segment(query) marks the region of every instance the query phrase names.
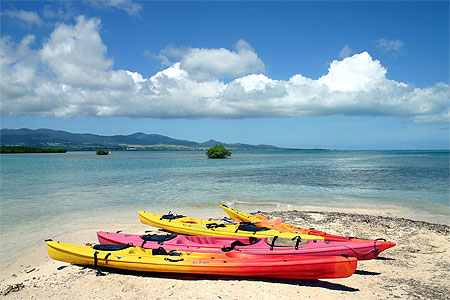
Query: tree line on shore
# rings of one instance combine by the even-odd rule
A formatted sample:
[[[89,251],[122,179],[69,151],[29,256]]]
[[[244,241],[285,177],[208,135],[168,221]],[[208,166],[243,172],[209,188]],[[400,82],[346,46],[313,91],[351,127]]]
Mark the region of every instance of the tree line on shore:
[[[67,151],[66,149],[62,149],[58,148],[57,149],[53,148],[44,148],[34,147],[14,146],[1,146],[1,153],[66,153]]]

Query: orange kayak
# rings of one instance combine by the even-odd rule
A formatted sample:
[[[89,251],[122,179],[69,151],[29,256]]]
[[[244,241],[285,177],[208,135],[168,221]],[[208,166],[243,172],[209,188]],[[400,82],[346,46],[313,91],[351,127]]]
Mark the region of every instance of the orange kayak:
[[[224,204],[219,206],[233,219],[238,219],[244,222],[250,222],[257,226],[266,227],[276,230],[284,232],[300,234],[312,235],[319,236],[323,237],[325,241],[342,241],[346,242],[350,241],[355,242],[361,242],[366,241],[377,242],[381,243],[381,252],[389,248],[396,246],[396,243],[390,242],[383,239],[371,240],[355,238],[329,234],[325,232],[313,229],[307,229],[292,225],[280,222],[283,220],[274,220],[268,219],[261,215],[254,215],[243,212],[230,208]]]

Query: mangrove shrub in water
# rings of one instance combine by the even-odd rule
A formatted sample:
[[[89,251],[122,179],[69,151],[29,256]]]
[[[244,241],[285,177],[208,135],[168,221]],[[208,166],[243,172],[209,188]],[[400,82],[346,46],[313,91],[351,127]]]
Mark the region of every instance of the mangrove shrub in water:
[[[109,153],[109,151],[102,149],[98,150],[96,152],[97,155],[108,155]]]
[[[209,158],[226,158],[227,156],[231,156],[231,152],[222,145],[214,145],[208,149],[206,153]]]

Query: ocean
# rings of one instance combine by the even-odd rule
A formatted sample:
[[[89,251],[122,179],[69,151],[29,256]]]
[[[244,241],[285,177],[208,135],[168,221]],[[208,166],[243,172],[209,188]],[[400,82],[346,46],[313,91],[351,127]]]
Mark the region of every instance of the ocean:
[[[24,245],[31,245],[41,241],[59,231],[69,231],[87,223],[92,226],[107,221],[120,223],[121,218],[137,218],[137,209],[155,212],[193,213],[207,210],[222,215],[219,204],[226,204],[235,208],[244,207],[252,211],[268,209],[337,209],[365,207],[382,210],[392,209],[396,215],[415,219],[449,224],[450,203],[449,151],[284,151],[234,151],[231,158],[218,160],[207,159],[204,151],[116,151],[107,156],[98,156],[93,152],[68,152],[64,154],[15,154],[1,155],[1,233],[2,255],[6,250],[6,245],[20,241]]]

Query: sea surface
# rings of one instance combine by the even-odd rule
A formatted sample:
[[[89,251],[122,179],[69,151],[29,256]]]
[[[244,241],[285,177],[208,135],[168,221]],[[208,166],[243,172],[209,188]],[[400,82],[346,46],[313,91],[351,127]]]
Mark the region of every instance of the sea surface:
[[[393,207],[397,213],[414,219],[449,223],[450,202],[449,151],[234,151],[230,159],[209,160],[203,151],[174,151],[168,152],[118,151],[106,156],[98,156],[93,152],[70,152],[63,154],[9,154],[0,156],[1,170],[1,255],[6,251],[5,245],[17,242],[27,245],[43,240],[54,231],[68,230],[80,223],[98,224],[106,219],[120,222],[121,218],[137,218],[137,209],[162,213],[170,211],[174,212],[211,210],[223,214],[217,204],[225,204],[239,208],[244,206],[253,210],[272,208],[347,208],[370,207],[382,209]]]

